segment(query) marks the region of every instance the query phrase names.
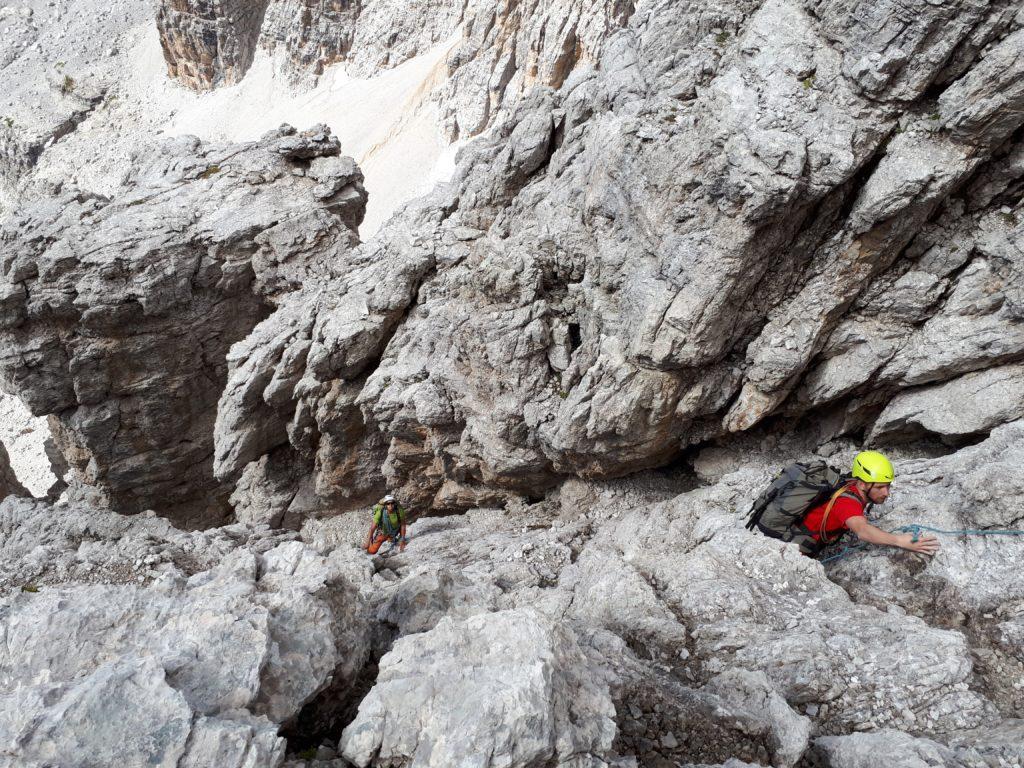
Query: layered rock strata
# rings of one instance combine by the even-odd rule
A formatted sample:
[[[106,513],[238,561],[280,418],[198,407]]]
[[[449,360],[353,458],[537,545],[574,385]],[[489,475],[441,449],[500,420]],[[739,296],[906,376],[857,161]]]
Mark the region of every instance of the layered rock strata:
[[[445,77],[439,78],[434,96],[441,105],[442,130],[450,141],[480,134],[536,85],[559,88],[573,72],[594,69],[612,32],[626,26],[636,7],[632,0],[601,1],[577,0],[560,4],[451,0],[439,3],[359,2],[352,0],[271,0],[246,5],[244,10],[227,3],[209,3],[204,0],[161,0],[158,22],[169,75],[197,91],[238,82],[252,62],[254,48],[261,47],[280,60],[286,77],[304,84],[314,80],[329,66],[344,61],[352,75],[368,77],[398,65],[442,42],[450,41]]]
[[[1001,160],[1016,147],[1022,74],[1016,54],[1021,33],[1001,10],[968,9],[978,26],[945,23],[944,10],[929,11],[884,49],[920,56],[913,73],[851,76],[849,58],[873,40],[851,39],[848,54],[824,42],[853,23],[846,16],[822,19],[781,0],[736,19],[738,36],[708,32],[700,45],[662,72],[654,65],[668,40],[704,23],[676,5],[632,15],[631,34],[611,35],[597,73],[566,83],[558,92],[536,88],[488,138],[471,146],[451,187],[405,211],[374,243],[376,283],[424,284],[395,304],[387,287],[387,310],[358,338],[346,338],[362,300],[344,301],[310,326],[344,328],[343,334],[313,333],[328,350],[372,348],[375,367],[320,364],[339,355],[316,350],[284,418],[325,423],[323,392],[350,390],[332,409],[352,442],[360,422],[388,442],[383,478],[416,504],[453,509],[543,488],[560,476],[621,474],[670,461],[683,447],[749,429],[773,414],[817,413],[821,438],[868,428],[896,393],[1019,360],[1024,353],[1020,321],[1021,229],[1016,213],[1018,178]],[[996,398],[962,435],[980,434],[1015,415],[1011,386]],[[988,45],[984,60],[948,69],[949,48]],[[316,467],[354,466],[339,442],[317,449]],[[247,438],[217,432],[228,462],[217,471],[236,475],[243,470],[229,446]],[[268,320],[251,345],[293,326],[288,314]],[[934,80],[945,82],[935,119],[923,113]],[[318,491],[343,486],[321,469],[314,474]],[[229,390],[220,407],[245,424]],[[876,431],[896,436],[891,410]],[[978,391],[985,381],[964,379],[960,393]]]
[[[281,129],[250,145],[211,148],[185,138],[142,160],[112,198],[65,189],[16,213],[1,229],[0,375],[38,413],[52,413],[57,443],[76,473],[72,496],[140,515],[128,520],[79,501],[63,506],[8,497],[0,511],[0,765],[74,763],[261,767],[312,765],[449,765],[470,760],[509,767],[863,766],[882,753],[896,765],[1018,765],[1024,700],[1024,599],[1017,576],[1024,537],[998,532],[1021,527],[1024,216],[1024,15],[1011,2],[682,2],[361,4],[280,0],[235,21],[229,5],[164,4],[197,86],[239,76],[261,40],[301,72],[344,59],[355,72],[393,66],[463,27],[439,95],[449,137],[489,132],[463,150],[453,182],[408,205],[368,244],[355,236],[367,200],[359,171],[326,130]],[[784,462],[818,453],[846,467],[865,436],[897,458],[898,496],[874,518],[884,528],[922,524],[948,531],[935,559],[870,548],[824,564],[742,528],[742,510]],[[414,521],[409,549],[369,561],[355,547],[367,520],[344,515],[389,488],[417,511],[466,513]],[[143,509],[198,527],[221,523],[229,503],[237,523],[187,534]],[[676,464],[691,457],[704,486]]]
[[[230,85],[238,82],[249,68],[253,60],[268,0],[166,0],[158,4],[156,20],[169,76],[196,90],[207,90],[222,85]]]
[[[138,165],[122,196],[112,200],[71,190],[8,222],[0,234],[4,250],[0,372],[35,414],[57,414],[55,439],[82,483],[95,489],[105,501],[124,513],[154,508],[183,521],[208,522],[220,518],[229,488],[220,488],[212,476],[212,437],[216,401],[224,388],[227,350],[269,313],[278,297],[331,271],[331,253],[342,254],[357,242],[356,229],[366,207],[361,174],[351,160],[340,156],[337,141],[323,128],[301,133],[285,128],[249,145],[203,148],[191,137],[173,141],[159,160]]]

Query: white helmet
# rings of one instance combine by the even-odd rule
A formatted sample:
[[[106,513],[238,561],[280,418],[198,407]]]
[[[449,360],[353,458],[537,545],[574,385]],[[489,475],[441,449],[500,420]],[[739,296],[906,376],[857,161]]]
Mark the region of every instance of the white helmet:
[[[380,503],[383,505],[390,503],[396,503],[396,500],[394,496],[389,494],[384,496]]]

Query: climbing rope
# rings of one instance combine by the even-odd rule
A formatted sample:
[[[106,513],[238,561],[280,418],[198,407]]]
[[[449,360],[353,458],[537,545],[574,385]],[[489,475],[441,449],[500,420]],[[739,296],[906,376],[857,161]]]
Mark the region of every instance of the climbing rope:
[[[1024,530],[1010,529],[999,530],[991,529],[960,529],[952,530],[936,528],[917,524],[908,524],[895,529],[898,532],[908,532],[914,534],[913,540],[917,541],[920,534],[923,531],[934,533],[954,535],[1024,535]]]
[[[950,535],[981,536],[998,535],[1009,536],[1024,535],[1024,530],[1010,529],[997,530],[985,529],[943,529],[917,524],[907,524],[894,529],[891,533],[913,533],[912,541],[917,542],[921,533],[925,532]],[[838,553],[822,560],[822,564],[846,558],[863,550],[868,546],[867,542],[846,547]]]

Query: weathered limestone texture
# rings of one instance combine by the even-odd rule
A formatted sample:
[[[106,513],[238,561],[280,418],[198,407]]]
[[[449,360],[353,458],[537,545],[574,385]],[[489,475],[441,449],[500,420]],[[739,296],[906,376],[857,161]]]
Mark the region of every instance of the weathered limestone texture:
[[[296,71],[316,75],[320,75],[325,67],[345,59],[352,47],[356,24],[362,5],[361,0],[271,0],[267,6],[260,37],[262,45],[271,50],[281,47],[288,58],[290,66]]]
[[[496,768],[678,768],[682,766],[1020,766],[1024,711],[1024,537],[1004,533],[1024,527],[1024,10],[1010,0],[712,0],[569,0],[565,2],[270,0],[246,5],[164,0],[159,24],[174,74],[195,89],[236,81],[259,54],[302,86],[335,62],[364,78],[432,49],[437,62],[416,102],[436,105],[447,138],[464,140],[451,181],[401,208],[368,243],[357,238],[367,199],[360,171],[326,128],[281,128],[250,144],[211,147],[184,136],[139,159],[110,196],[59,184],[0,223],[0,377],[37,414],[48,414],[72,475],[65,504],[8,497],[0,506],[0,765],[135,765],[321,768],[418,766]],[[946,531],[934,558],[870,546],[825,562],[742,528],[742,512],[784,463],[818,454],[845,468],[865,444],[891,452],[898,473],[892,502],[871,512],[884,529],[921,524]],[[356,547],[367,529],[366,506],[388,490],[416,513],[408,547],[370,558]],[[31,174],[31,142],[11,154],[19,173]]]
[[[357,583],[367,576],[357,559],[320,556],[291,537],[240,526],[188,534],[151,515],[130,518],[78,506],[58,506],[9,498],[0,505],[3,563],[0,578],[3,647],[0,664],[0,758],[64,765],[111,765],[274,767],[283,759],[285,744],[276,731],[328,684],[339,695],[352,683],[369,652],[368,623]]]
[[[369,696],[361,703],[359,716],[346,730],[340,742],[344,756],[363,768],[373,761],[412,761],[431,768],[462,764],[481,755],[500,756],[509,765],[531,765],[555,759],[563,763],[569,756],[601,755],[610,749],[615,732],[614,707],[606,687],[593,677],[587,657],[570,631],[529,611],[484,614],[458,623],[446,618],[427,633],[402,640],[381,660],[382,672]]]
[[[340,157],[337,141],[323,128],[300,133],[286,127],[248,145],[203,148],[190,137],[168,143],[165,156],[141,161],[120,195],[111,200],[71,190],[9,220],[0,232],[3,255],[0,373],[35,414],[57,414],[56,441],[84,484],[94,487],[110,505],[126,513],[152,508],[186,522],[208,522],[221,517],[229,489],[217,486],[211,467],[214,408],[225,382],[227,350],[269,313],[278,297],[331,271],[330,251],[343,252],[358,241],[355,231],[366,207],[361,174],[351,159]]]
[[[252,62],[269,0],[161,0],[158,5],[156,19],[169,76],[196,90],[207,90],[218,86],[236,84],[246,73]]]
[[[568,476],[618,476],[670,462],[688,447],[753,429],[773,415],[811,414],[820,440],[860,431],[892,442],[936,435],[957,444],[979,439],[997,425],[1020,417],[1014,371],[1024,357],[1024,227],[1018,214],[1024,166],[1019,163],[1024,87],[1020,21],[1002,5],[964,3],[873,8],[871,19],[907,18],[889,33],[874,34],[849,4],[771,1],[760,4],[569,4],[555,8],[471,5],[465,11],[466,37],[452,53],[442,103],[450,105],[460,136],[494,128],[464,150],[453,183],[406,207],[373,240],[343,257],[327,282],[303,285],[231,353],[216,428],[215,475],[235,491],[233,505],[242,518],[295,526],[312,513],[357,505],[389,486],[418,507],[458,510],[520,496],[536,498]],[[367,4],[355,23],[388,16],[390,4]],[[457,16],[447,4],[437,17],[447,24]],[[957,406],[965,397],[977,401],[969,413]],[[931,417],[914,417],[922,398]],[[957,420],[935,416],[955,408]]]

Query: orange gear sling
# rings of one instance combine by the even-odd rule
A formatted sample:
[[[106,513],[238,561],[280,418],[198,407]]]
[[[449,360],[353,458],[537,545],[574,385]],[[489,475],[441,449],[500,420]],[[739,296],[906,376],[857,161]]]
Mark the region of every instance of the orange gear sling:
[[[835,538],[831,539],[827,536],[826,527],[830,514],[837,500],[848,492],[864,507],[864,502],[861,498],[854,485],[850,483],[839,488],[830,498],[823,514],[821,522],[819,526],[819,543],[824,546],[833,544],[839,541],[843,534],[841,530]]]

